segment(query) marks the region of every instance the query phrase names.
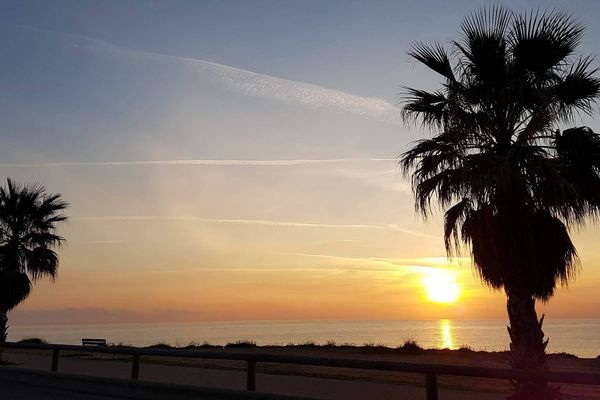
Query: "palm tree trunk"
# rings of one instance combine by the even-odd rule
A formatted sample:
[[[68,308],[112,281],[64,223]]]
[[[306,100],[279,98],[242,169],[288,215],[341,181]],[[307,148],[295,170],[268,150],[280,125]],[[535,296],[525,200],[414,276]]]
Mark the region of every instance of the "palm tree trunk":
[[[7,339],[8,327],[8,320],[7,311],[0,311],[0,344],[5,343]],[[2,361],[2,354],[3,348],[0,347],[0,364]]]
[[[538,320],[535,308],[535,299],[531,296],[521,296],[507,291],[507,308],[510,324],[508,331],[511,339],[510,350],[510,364],[513,369],[544,372],[547,368],[545,350],[549,341],[544,339],[544,334],[542,327],[544,316]],[[550,400],[559,399],[558,391],[549,387],[546,382],[518,381],[513,382],[515,393],[508,397],[509,400]]]
[[[8,322],[7,311],[0,311],[0,343],[5,343],[7,339],[8,327]]]

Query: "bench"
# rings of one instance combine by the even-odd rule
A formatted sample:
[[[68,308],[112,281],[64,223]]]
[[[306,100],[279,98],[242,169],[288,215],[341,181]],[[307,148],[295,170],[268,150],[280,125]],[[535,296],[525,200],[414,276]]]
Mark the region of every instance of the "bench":
[[[106,346],[107,344],[105,339],[96,339],[84,338],[80,341],[82,341],[82,346]]]
[[[98,339],[86,338],[82,338],[81,343],[82,341],[82,346],[99,347],[103,346],[107,346],[106,339]],[[90,352],[90,356],[93,356],[93,351],[91,354]],[[102,358],[102,353],[100,353],[100,358]],[[114,359],[114,354],[113,357]]]

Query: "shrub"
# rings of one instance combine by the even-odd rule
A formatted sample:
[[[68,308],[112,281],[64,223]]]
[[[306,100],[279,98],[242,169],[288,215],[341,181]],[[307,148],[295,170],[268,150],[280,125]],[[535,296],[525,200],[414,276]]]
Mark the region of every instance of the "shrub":
[[[174,349],[174,347],[168,343],[160,342],[149,346],[147,346],[147,348],[154,349],[161,349],[165,350]]]
[[[422,347],[418,345],[416,341],[413,339],[407,339],[402,345],[397,348],[397,350],[404,353],[415,354],[420,353],[425,351]]]
[[[38,338],[33,337],[29,338],[24,338],[18,341],[18,343],[31,344],[47,344],[49,343],[45,340],[41,338]]]
[[[253,347],[257,347],[257,346],[256,342],[252,341],[238,340],[238,341],[230,343],[225,344],[225,348],[238,348]]]

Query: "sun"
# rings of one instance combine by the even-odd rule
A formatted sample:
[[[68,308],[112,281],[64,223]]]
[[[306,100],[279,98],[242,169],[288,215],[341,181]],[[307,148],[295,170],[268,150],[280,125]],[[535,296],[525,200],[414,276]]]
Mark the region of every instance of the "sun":
[[[423,283],[427,297],[430,301],[438,303],[453,303],[458,299],[460,292],[460,286],[455,280],[454,276],[449,271],[442,269],[430,269],[423,278]]]

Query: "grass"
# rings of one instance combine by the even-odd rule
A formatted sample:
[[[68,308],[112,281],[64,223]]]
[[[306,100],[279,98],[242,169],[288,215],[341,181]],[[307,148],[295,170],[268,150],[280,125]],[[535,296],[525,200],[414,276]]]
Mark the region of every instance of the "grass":
[[[147,346],[147,348],[152,349],[169,350],[172,349],[176,349],[176,347],[164,342],[160,342],[149,346]]]
[[[288,343],[284,345],[259,345],[254,341],[240,340],[222,345],[211,344],[206,341],[202,343],[192,342],[184,346],[177,346],[164,342],[159,342],[145,347],[151,349],[172,350],[183,349],[187,350],[228,349],[261,348],[289,348],[338,349],[355,350],[367,353],[376,354],[392,354],[392,353],[409,355],[454,353],[455,354],[508,354],[508,351],[498,351],[476,350],[469,346],[464,345],[456,349],[428,349],[421,347],[414,338],[408,338],[401,344],[395,348],[387,346],[381,343],[373,343],[371,342],[360,345],[345,342],[339,344],[333,340],[326,341],[325,343],[317,343],[313,341],[308,341],[301,343]],[[16,343],[35,344],[48,344],[49,342],[43,338],[33,337],[24,337]],[[558,352],[556,353],[549,353],[547,357],[563,359],[577,359],[577,356],[566,352]],[[109,344],[109,346],[124,348],[128,348],[137,347],[120,342],[116,344]]]
[[[242,349],[246,348],[267,349],[293,348],[300,349],[329,349],[354,350],[366,353],[379,354],[401,354],[410,355],[429,354],[433,355],[438,354],[508,354],[508,351],[498,351],[476,350],[469,346],[463,345],[457,349],[443,348],[423,348],[415,339],[409,338],[395,348],[387,346],[381,343],[373,343],[371,342],[360,345],[345,342],[338,344],[335,340],[330,340],[324,343],[317,343],[313,341],[309,341],[301,343],[295,343],[291,342],[281,345],[259,345],[254,341],[240,340],[222,345],[211,344],[207,342],[200,343],[192,342],[184,346],[177,346],[164,342],[160,342],[145,347],[151,349],[178,350],[176,349],[191,350],[222,349]],[[570,359],[579,359],[576,355],[564,352],[558,352],[556,353],[548,353],[548,357]],[[120,343],[113,346],[120,347],[136,347]],[[41,340],[35,338],[27,339],[28,340]],[[27,343],[39,343],[37,342],[24,342]]]
[[[240,348],[257,347],[257,346],[256,342],[252,341],[245,341],[242,340],[234,342],[230,343],[228,343],[223,347],[228,348]]]
[[[194,350],[199,349],[197,350],[208,349],[218,349],[223,348],[223,346],[210,344],[208,342],[204,342],[201,344],[199,344],[195,342],[190,342],[187,346],[183,347],[183,349],[188,350]]]

